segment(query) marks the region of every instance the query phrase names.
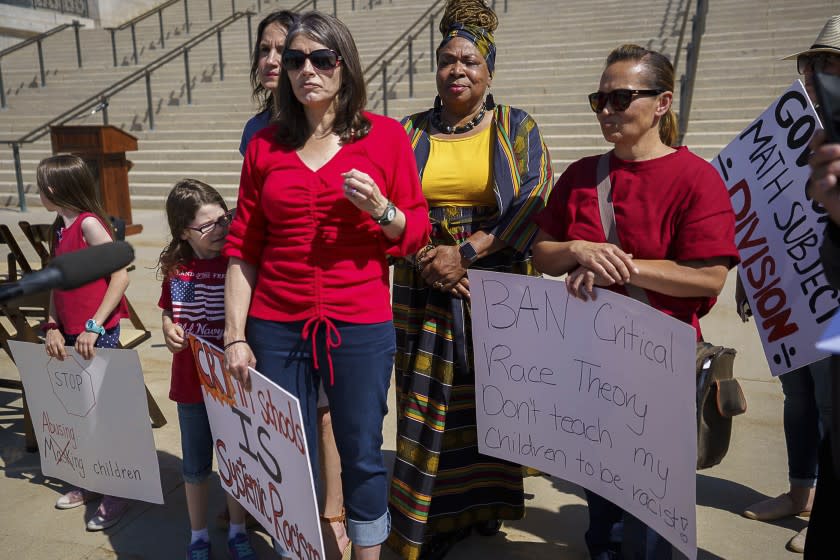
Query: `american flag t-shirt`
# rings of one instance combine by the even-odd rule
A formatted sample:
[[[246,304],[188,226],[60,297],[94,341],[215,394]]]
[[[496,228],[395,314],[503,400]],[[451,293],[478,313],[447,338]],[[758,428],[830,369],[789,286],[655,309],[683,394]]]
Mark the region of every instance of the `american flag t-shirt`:
[[[214,285],[201,282],[195,282],[190,279],[184,279],[175,276],[170,282],[173,316],[176,322],[214,322],[224,320],[224,283]]]
[[[171,312],[173,321],[182,327],[185,333],[200,337],[218,346],[222,346],[224,327],[224,286],[228,258],[221,256],[209,259],[193,259],[163,281],[161,296],[158,303],[160,308]],[[200,383],[191,351],[178,351],[173,356],[170,398],[180,403],[199,403],[203,400]]]

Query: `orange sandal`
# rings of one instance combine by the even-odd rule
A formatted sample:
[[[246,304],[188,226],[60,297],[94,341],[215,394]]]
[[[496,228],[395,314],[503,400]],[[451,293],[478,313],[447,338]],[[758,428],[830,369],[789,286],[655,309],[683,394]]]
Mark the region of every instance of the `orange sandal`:
[[[346,531],[346,514],[343,507],[341,513],[335,516],[331,516],[319,515],[320,522],[328,524],[335,539],[333,540],[324,540],[326,560],[350,560],[352,549],[352,544]],[[347,539],[347,543],[342,551],[340,548],[338,536],[332,526],[335,523],[341,523],[345,530],[344,534]]]

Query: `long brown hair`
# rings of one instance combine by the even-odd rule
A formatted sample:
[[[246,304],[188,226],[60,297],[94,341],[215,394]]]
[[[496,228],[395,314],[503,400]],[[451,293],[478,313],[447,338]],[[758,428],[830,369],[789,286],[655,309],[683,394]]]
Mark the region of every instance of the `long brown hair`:
[[[287,33],[296,22],[299,17],[297,13],[287,10],[278,10],[270,13],[264,18],[259,23],[256,36],[257,40],[252,57],[252,62],[250,72],[250,81],[252,88],[252,98],[259,103],[259,112],[273,109],[273,93],[265,88],[261,82],[259,74],[259,63],[261,56],[261,44],[263,33],[268,26],[276,23],[285,29]]]
[[[648,82],[647,87],[653,89],[659,89],[673,93],[675,80],[673,65],[667,57],[659,52],[650,50],[635,44],[624,44],[613,50],[608,56],[606,62],[607,67],[617,62],[629,60],[640,62],[645,70],[645,77]],[[659,119],[659,132],[660,140],[668,146],[675,146],[679,135],[679,127],[677,117],[673,109],[669,108],[668,112]]]
[[[70,154],[60,154],[45,158],[39,164],[36,171],[36,183],[43,196],[53,204],[61,208],[68,209],[81,213],[88,212],[95,214],[113,239],[113,230],[108,216],[98,199],[96,192],[95,179],[86,164],[80,157]],[[64,224],[61,216],[57,216],[51,227],[50,252],[54,254],[54,240],[58,231]]]
[[[188,241],[181,238],[183,233],[193,220],[201,207],[208,204],[218,204],[225,212],[229,211],[225,202],[217,190],[199,180],[190,178],[184,178],[175,184],[167,198],[166,205],[167,220],[170,228],[171,240],[160,254],[158,264],[158,276],[164,279],[177,271],[194,257],[194,252]]]
[[[302,35],[337,52],[343,58],[339,66],[341,82],[335,100],[335,118],[332,125],[332,132],[338,135],[343,145],[362,138],[368,134],[371,124],[363,113],[367,101],[364,77],[357,49],[351,34],[345,25],[335,17],[315,11],[311,11],[302,15],[298,21],[288,32],[284,49],[288,49],[296,36]],[[276,116],[272,123],[279,125],[276,140],[285,147],[295,149],[302,147],[312,132],[306,118],[303,105],[295,96],[287,73],[284,69],[281,73],[274,108]]]

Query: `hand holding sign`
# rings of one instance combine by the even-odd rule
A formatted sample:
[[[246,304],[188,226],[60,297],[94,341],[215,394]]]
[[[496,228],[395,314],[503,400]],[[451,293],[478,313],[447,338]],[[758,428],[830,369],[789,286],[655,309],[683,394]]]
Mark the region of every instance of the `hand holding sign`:
[[[695,505],[696,426],[694,413],[696,333],[694,329],[645,305],[609,291],[599,291],[597,302],[582,302],[571,297],[563,282],[475,270],[470,272],[471,283],[478,438],[481,453],[526,465],[584,486],[621,506],[656,530],[690,558],[696,552]]]
[[[248,364],[248,356],[253,357],[247,344],[241,343],[230,346],[225,352],[200,338],[188,335],[189,344],[198,370],[214,443],[223,488],[243,505],[282,546],[296,557],[317,560],[325,558],[320,527],[312,467],[309,462],[302,417],[297,399],[252,368],[247,373],[248,388],[225,364],[228,355],[241,360],[240,365]]]

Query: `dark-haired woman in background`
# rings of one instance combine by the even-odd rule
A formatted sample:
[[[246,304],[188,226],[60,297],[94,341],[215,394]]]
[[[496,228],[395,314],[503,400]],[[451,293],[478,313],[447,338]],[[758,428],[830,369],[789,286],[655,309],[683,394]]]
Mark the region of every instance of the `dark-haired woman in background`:
[[[699,319],[713,304],[724,284],[728,269],[739,262],[734,240],[734,216],[725,185],[712,166],[683,147],[673,148],[677,138],[677,119],[671,108],[674,86],[674,70],[669,60],[659,53],[634,45],[623,45],[608,55],[598,92],[589,95],[591,109],[596,113],[604,138],[615,147],[606,157],[619,244],[608,242],[601,222],[596,173],[601,156],[586,157],[572,164],[558,179],[546,209],[535,218],[541,229],[534,244],[534,263],[540,271],[557,277],[568,272],[567,287],[571,294],[584,300],[590,299],[595,285],[640,299],[658,310],[694,326],[701,340]],[[619,558],[671,560],[672,546],[649,527],[600,496],[587,490],[590,524],[585,538],[592,559],[600,560]],[[611,529],[623,520],[623,543],[610,542]]]
[[[316,400],[321,379],[329,399],[335,437],[341,460],[343,488],[349,534],[355,559],[376,559],[389,530],[387,470],[381,453],[383,419],[395,351],[387,257],[415,254],[429,236],[430,227],[411,148],[402,127],[391,119],[365,112],[365,83],[355,43],[345,25],[332,16],[310,11],[292,26],[285,41],[273,125],[257,133],[248,144],[243,165],[237,209],[223,253],[230,257],[225,293],[226,324],[224,337],[226,366],[248,388],[250,365],[299,398],[312,466],[318,464]]]
[[[297,13],[286,10],[279,10],[270,13],[260,21],[257,31],[257,43],[253,52],[250,73],[250,81],[252,89],[252,98],[258,103],[259,109],[257,113],[247,121],[243,130],[239,151],[244,157],[249,140],[257,133],[268,125],[275,112],[274,103],[274,94],[279,84],[281,69],[281,58],[286,38],[289,30],[296,22],[299,16]]]
[[[493,35],[498,23],[495,13],[479,0],[449,0],[439,27],[444,37],[437,50],[437,97],[434,108],[408,117],[403,121],[413,146],[433,224],[431,243],[412,259],[396,263],[394,275],[394,315],[397,332],[396,378],[398,423],[397,454],[390,499],[393,524],[389,545],[407,560],[441,558],[474,527],[485,535],[497,532],[500,520],[520,519],[524,512],[522,466],[479,454],[477,444],[468,272],[469,268],[531,274],[529,246],[537,230],[530,217],[543,208],[552,180],[549,155],[534,120],[522,110],[494,103],[488,91],[492,80],[496,51]]]

